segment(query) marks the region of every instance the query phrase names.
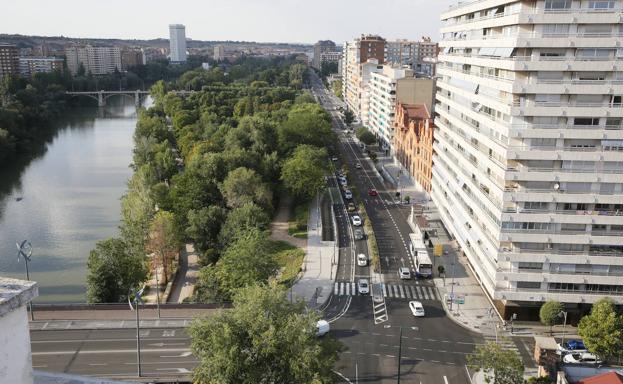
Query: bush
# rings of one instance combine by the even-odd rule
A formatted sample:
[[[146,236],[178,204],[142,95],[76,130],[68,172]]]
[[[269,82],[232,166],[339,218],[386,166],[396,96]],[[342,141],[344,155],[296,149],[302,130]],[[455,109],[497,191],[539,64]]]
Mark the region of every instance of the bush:
[[[361,215],[364,222],[364,227],[367,239],[367,243],[372,267],[375,272],[380,273],[381,269],[380,258],[378,246],[373,228],[370,220],[364,205],[360,203],[359,210]]]

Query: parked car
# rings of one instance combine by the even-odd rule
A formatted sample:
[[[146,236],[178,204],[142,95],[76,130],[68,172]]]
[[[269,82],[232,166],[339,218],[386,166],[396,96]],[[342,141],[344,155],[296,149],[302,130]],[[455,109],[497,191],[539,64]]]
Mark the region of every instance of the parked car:
[[[563,362],[573,364],[601,364],[602,362],[596,355],[586,352],[582,353],[572,353],[568,354],[563,357]]]
[[[424,308],[421,302],[417,301],[410,301],[409,303],[409,307],[413,315],[413,316],[420,317],[424,317],[425,313]]]
[[[360,294],[369,294],[369,283],[367,279],[360,279],[358,282],[358,290]]]
[[[362,167],[360,163],[358,163],[355,165],[356,169],[361,169]]]
[[[361,226],[362,224],[362,220],[360,216],[358,215],[354,215],[351,217],[352,223],[355,226]]]
[[[378,193],[376,189],[372,188],[371,187],[368,191],[368,195],[371,196],[378,196]]]
[[[557,352],[558,354],[579,353],[588,352],[582,340],[570,340],[562,344],[558,344],[558,348]]]
[[[355,229],[354,234],[354,235],[355,240],[362,240],[365,238],[365,234],[363,230],[361,229]]]
[[[400,279],[411,279],[411,273],[409,268],[407,267],[401,267],[400,269],[399,267],[398,274]]]
[[[318,320],[317,325],[317,331],[316,335],[320,337],[326,335],[330,330],[330,324],[325,320]]]
[[[357,265],[363,267],[367,266],[368,263],[368,259],[366,255],[362,253],[359,253],[357,257]]]
[[[344,195],[345,199],[348,199],[349,200],[353,198],[352,193],[349,189],[348,189],[344,191]]]
[[[345,186],[347,185],[347,179],[344,177],[340,177],[339,180],[340,185]]]
[[[354,212],[356,211],[356,207],[354,203],[353,202],[349,202],[347,206],[348,213],[349,212]]]
[[[335,162],[338,161],[338,157],[334,156],[330,159]]]

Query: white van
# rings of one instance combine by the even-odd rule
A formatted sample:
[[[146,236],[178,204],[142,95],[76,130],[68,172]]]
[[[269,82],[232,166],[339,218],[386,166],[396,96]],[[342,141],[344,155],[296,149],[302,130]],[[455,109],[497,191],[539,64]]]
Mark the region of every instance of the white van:
[[[320,337],[326,335],[330,330],[330,324],[325,320],[319,320],[317,323],[317,331],[316,336]]]

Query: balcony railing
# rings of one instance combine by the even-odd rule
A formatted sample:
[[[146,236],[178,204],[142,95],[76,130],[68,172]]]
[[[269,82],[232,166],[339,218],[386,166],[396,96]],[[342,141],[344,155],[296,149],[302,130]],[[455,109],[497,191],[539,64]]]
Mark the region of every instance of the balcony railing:
[[[615,174],[619,174],[623,173],[623,169],[574,169],[552,168],[541,168],[522,166],[524,167],[507,167],[507,172],[541,172],[564,173],[598,173]]]
[[[516,101],[511,104],[515,107],[549,107],[554,108],[569,107],[573,108],[577,107],[604,108],[623,108],[623,103],[596,102],[578,102],[542,101],[538,101],[528,100],[526,101]]]
[[[556,61],[600,61],[623,60],[623,57],[615,56],[612,57],[608,56],[539,56],[523,56],[503,57],[483,55],[473,54],[447,53],[439,53],[439,60],[442,62],[443,56],[456,57],[463,57],[484,59],[493,60],[515,61],[520,62],[538,62],[545,61],[549,62]]]
[[[443,39],[443,41],[460,41],[483,40],[515,39],[522,38],[556,38],[560,39],[565,38],[600,38],[621,37],[623,34],[618,32],[606,32],[602,33],[578,32],[558,33],[536,32],[520,33],[509,35],[500,34],[484,35],[477,34],[469,35],[465,33],[461,34],[457,31],[457,35]]]
[[[471,19],[465,19],[458,21],[452,19],[448,19],[443,23],[442,27],[446,27],[465,24],[504,17],[520,14],[534,15],[539,14],[584,13],[619,13],[623,12],[623,9],[619,8],[597,9],[584,8],[558,9],[546,9],[536,8],[532,10],[526,10],[511,12],[496,13],[473,18]],[[463,6],[471,5],[472,3],[460,5]],[[473,2],[478,4],[479,1]]]
[[[511,125],[511,129],[521,129],[519,130],[528,129],[578,129],[587,130],[585,129],[598,130],[604,129],[607,130],[623,130],[623,125],[619,124],[620,125],[573,125],[551,124],[535,124],[525,123],[523,124],[515,124]]]
[[[614,296],[623,295],[623,286],[621,286],[622,290],[618,291],[604,290],[606,291],[597,291],[593,290],[589,291],[572,290],[552,289],[528,288],[513,288],[501,290],[495,290],[500,293],[509,292],[513,293],[518,292],[534,292],[542,294],[551,293],[563,294],[586,295],[607,295]]]
[[[517,233],[540,234],[546,234],[569,235],[578,235],[601,236],[623,236],[623,231],[611,231],[595,230],[591,231],[581,230],[571,230],[549,229],[516,229],[502,228],[501,231],[503,233]]]
[[[528,209],[516,207],[517,208],[512,208],[508,207],[503,209],[503,213],[528,214],[557,214],[570,215],[611,216],[623,216],[623,211],[617,210],[562,210],[540,209]]]
[[[509,149],[517,151],[557,151],[580,152],[623,152],[623,147],[613,146],[605,146],[598,145],[586,147],[582,146],[583,147],[567,146],[563,147],[551,146],[533,146],[528,145],[524,146],[510,146]]]
[[[501,253],[513,253],[524,254],[547,255],[556,255],[589,256],[619,257],[623,257],[623,251],[601,250],[579,251],[557,250],[552,249],[546,250],[520,249],[522,248],[502,248],[498,251]]]

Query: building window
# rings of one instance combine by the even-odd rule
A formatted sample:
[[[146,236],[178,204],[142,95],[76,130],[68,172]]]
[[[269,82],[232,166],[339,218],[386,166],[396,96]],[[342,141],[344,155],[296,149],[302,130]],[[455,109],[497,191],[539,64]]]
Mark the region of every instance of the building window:
[[[595,9],[599,10],[600,9],[609,9],[614,8],[614,3],[616,2],[611,0],[609,1],[605,1],[601,0],[603,1],[589,1],[588,4],[588,8],[591,9]]]
[[[541,287],[541,282],[534,282],[518,281],[517,284],[517,288],[520,289],[540,289]]]
[[[519,262],[518,267],[519,270],[542,270],[543,268],[543,263],[535,262]]]
[[[548,10],[568,9],[572,8],[571,7],[572,0],[546,0],[545,3],[545,9]]]

